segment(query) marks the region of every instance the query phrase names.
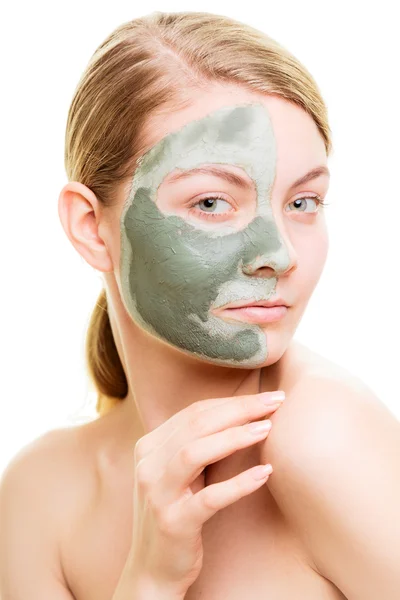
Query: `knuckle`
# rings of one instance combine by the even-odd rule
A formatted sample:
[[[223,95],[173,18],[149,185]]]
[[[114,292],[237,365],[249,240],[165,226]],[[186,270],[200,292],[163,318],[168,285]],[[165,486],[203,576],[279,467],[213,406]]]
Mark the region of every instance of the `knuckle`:
[[[209,511],[216,511],[218,507],[216,504],[216,500],[215,495],[213,492],[212,486],[207,486],[209,487],[204,488],[202,492],[200,492],[202,496],[202,503],[205,508]]]
[[[191,432],[197,436],[201,434],[204,431],[206,424],[205,416],[200,413],[196,412],[189,418],[189,422],[188,425]]]
[[[249,421],[251,421],[253,417],[254,409],[254,405],[251,400],[250,398],[246,397],[240,401],[240,407],[244,418],[245,418]]]
[[[182,464],[186,466],[192,466],[196,461],[196,454],[194,444],[188,444],[190,445],[183,446],[180,451],[180,459]]]
[[[157,507],[153,507],[154,513],[156,517],[159,530],[166,535],[171,535],[174,533],[176,526],[176,522],[175,517],[171,510],[168,508],[156,506]]]

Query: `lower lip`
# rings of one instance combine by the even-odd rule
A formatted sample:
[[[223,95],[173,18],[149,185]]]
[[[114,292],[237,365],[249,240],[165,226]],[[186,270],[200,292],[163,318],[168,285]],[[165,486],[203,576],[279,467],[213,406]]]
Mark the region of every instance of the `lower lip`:
[[[250,306],[241,308],[227,309],[222,310],[220,314],[235,320],[245,320],[254,323],[266,323],[278,321],[286,315],[288,308],[285,306],[278,306],[269,308],[258,306]]]

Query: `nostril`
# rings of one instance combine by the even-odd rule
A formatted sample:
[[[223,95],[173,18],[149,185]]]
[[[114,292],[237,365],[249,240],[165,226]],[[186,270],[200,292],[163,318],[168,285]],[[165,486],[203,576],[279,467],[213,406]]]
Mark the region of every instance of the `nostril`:
[[[253,273],[257,276],[262,277],[268,277],[266,278],[276,277],[276,273],[274,269],[270,267],[266,266],[262,266],[264,267],[260,267]]]

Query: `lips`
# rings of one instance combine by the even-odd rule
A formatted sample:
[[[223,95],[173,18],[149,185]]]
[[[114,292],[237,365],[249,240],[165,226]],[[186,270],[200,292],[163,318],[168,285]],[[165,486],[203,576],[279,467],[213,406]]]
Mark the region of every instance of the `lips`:
[[[287,302],[280,298],[271,298],[263,300],[255,301],[253,299],[249,299],[247,302],[242,301],[238,301],[225,305],[218,307],[221,310],[243,308],[252,307],[256,306],[270,308],[278,306],[284,306],[289,307]]]

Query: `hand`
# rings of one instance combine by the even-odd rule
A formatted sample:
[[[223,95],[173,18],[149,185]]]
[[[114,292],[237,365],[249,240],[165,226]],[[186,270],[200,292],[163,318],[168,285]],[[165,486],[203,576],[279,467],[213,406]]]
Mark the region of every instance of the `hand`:
[[[135,447],[134,509],[133,514],[134,523],[132,544],[126,568],[143,578],[158,584],[165,589],[176,590],[177,597],[183,597],[187,590],[197,578],[202,568],[203,552],[201,532],[203,524],[219,510],[252,493],[267,481],[269,472],[262,479],[254,477],[259,474],[260,466],[253,467],[226,481],[204,487],[204,478],[200,478],[200,491],[194,494],[191,486],[207,465],[222,459],[238,450],[259,442],[268,435],[268,429],[257,433],[251,430],[252,421],[276,410],[280,405],[273,398],[274,392],[198,401],[178,412],[160,426],[138,440]],[[261,420],[263,424],[271,425],[271,421]]]

